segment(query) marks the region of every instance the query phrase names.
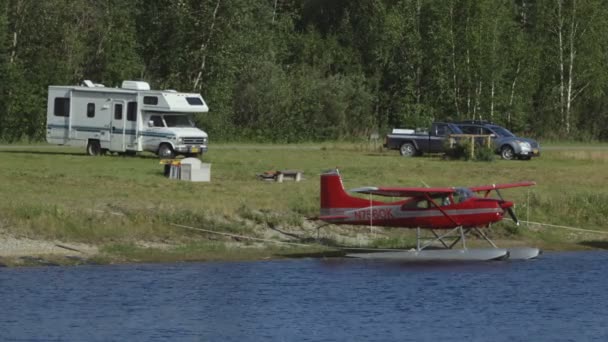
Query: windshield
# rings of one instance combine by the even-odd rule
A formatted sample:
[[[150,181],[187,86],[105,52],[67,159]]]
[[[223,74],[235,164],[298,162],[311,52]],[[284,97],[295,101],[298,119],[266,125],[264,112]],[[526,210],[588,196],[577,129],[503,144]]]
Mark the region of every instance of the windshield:
[[[515,135],[508,130],[502,127],[498,126],[491,126],[492,130],[499,136],[504,137],[515,137]]]
[[[193,123],[192,122],[187,115],[164,115],[163,117],[167,127],[194,127]]]
[[[470,198],[471,198],[475,197],[474,193],[469,189],[468,188],[464,188],[458,187],[459,188],[455,188],[454,197],[455,202],[458,203],[462,202]]]

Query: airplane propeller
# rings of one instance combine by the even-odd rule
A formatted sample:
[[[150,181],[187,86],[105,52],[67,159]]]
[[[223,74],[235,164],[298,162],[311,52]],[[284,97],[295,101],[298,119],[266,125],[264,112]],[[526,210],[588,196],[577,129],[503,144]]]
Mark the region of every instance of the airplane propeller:
[[[516,226],[519,226],[520,224],[520,222],[516,216],[511,206],[507,210],[508,213],[514,222],[515,222]]]
[[[515,222],[516,226],[520,226],[520,222],[515,214],[513,210],[513,203],[511,202],[505,201],[500,192],[499,189],[494,189],[501,200],[502,201],[501,206],[504,210],[506,210],[509,215],[514,222]],[[503,204],[509,204],[507,205],[502,206],[504,205]]]

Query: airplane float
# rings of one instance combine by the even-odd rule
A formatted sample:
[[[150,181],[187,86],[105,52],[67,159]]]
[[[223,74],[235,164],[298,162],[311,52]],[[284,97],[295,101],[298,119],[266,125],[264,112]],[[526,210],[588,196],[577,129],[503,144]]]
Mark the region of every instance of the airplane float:
[[[493,223],[501,221],[507,213],[517,225],[519,223],[513,211],[513,202],[504,200],[500,192],[503,189],[536,185],[535,182],[525,182],[469,187],[441,187],[431,188],[409,187],[363,187],[350,190],[351,193],[370,194],[369,199],[352,196],[345,191],[339,171],[335,169],[322,173],[320,184],[320,215],[318,219],[330,224],[361,225],[408,228],[416,229],[416,248],[412,250],[348,254],[349,257],[409,260],[481,260],[532,259],[540,254],[540,249],[523,247],[507,249],[498,248],[482,230]],[[475,231],[493,247],[482,249],[468,249],[466,245],[466,236]],[[399,198],[395,201],[386,202],[372,199],[372,195]],[[421,235],[421,229],[429,230],[434,237],[425,239]],[[442,249],[428,248],[441,243]],[[499,198],[488,197],[493,190]],[[453,248],[460,243],[461,248]]]

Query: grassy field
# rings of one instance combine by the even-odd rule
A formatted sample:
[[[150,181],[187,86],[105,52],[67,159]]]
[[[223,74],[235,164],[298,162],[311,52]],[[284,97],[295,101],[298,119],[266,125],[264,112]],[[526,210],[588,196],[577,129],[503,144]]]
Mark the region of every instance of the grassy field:
[[[541,157],[530,161],[509,161],[479,162],[445,161],[438,157],[401,158],[396,151],[384,151],[368,144],[328,143],[315,145],[213,145],[203,159],[211,164],[211,183],[194,183],[169,180],[164,177],[158,159],[150,153],[135,157],[106,156],[89,158],[82,149],[34,145],[0,147],[0,233],[15,237],[85,243],[99,246],[102,254],[98,256],[102,262],[123,261],[223,260],[267,258],[302,253],[325,251],[324,246],[292,247],[237,239],[238,248],[234,247],[235,238],[182,228],[177,225],[268,239],[312,242],[316,234],[315,223],[305,219],[318,214],[319,192],[319,175],[322,170],[339,167],[346,189],[367,185],[432,186],[467,186],[533,180],[537,182],[537,187],[506,190],[503,195],[516,202],[519,219],[608,232],[608,148],[602,145],[570,146],[566,149],[548,148]],[[507,243],[525,243],[549,249],[572,249],[584,247],[603,247],[608,235],[532,225],[515,229],[505,223],[493,229],[494,237]],[[413,241],[412,231],[404,230],[374,230],[371,234],[368,228],[323,228],[330,244],[360,243],[366,245],[393,247],[409,247]],[[256,180],[256,173],[281,169],[298,169],[304,172],[304,181],[277,183]]]

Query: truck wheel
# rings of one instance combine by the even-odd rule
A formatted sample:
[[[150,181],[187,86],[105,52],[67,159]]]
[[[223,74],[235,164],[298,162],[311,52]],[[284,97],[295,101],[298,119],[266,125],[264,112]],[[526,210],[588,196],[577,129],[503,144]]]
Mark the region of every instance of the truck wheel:
[[[88,144],[87,145],[87,154],[91,156],[97,156],[101,154],[101,149],[99,141],[95,140],[89,140]]]
[[[515,156],[515,154],[513,148],[510,146],[506,145],[501,148],[501,155],[502,159],[507,160],[513,160]]]
[[[400,152],[401,156],[407,157],[411,157],[415,155],[416,154],[416,150],[415,146],[411,143],[403,143],[400,148]]]
[[[173,150],[170,145],[166,144],[161,144],[159,147],[157,154],[160,158],[162,158],[171,159],[175,157],[175,154]]]

